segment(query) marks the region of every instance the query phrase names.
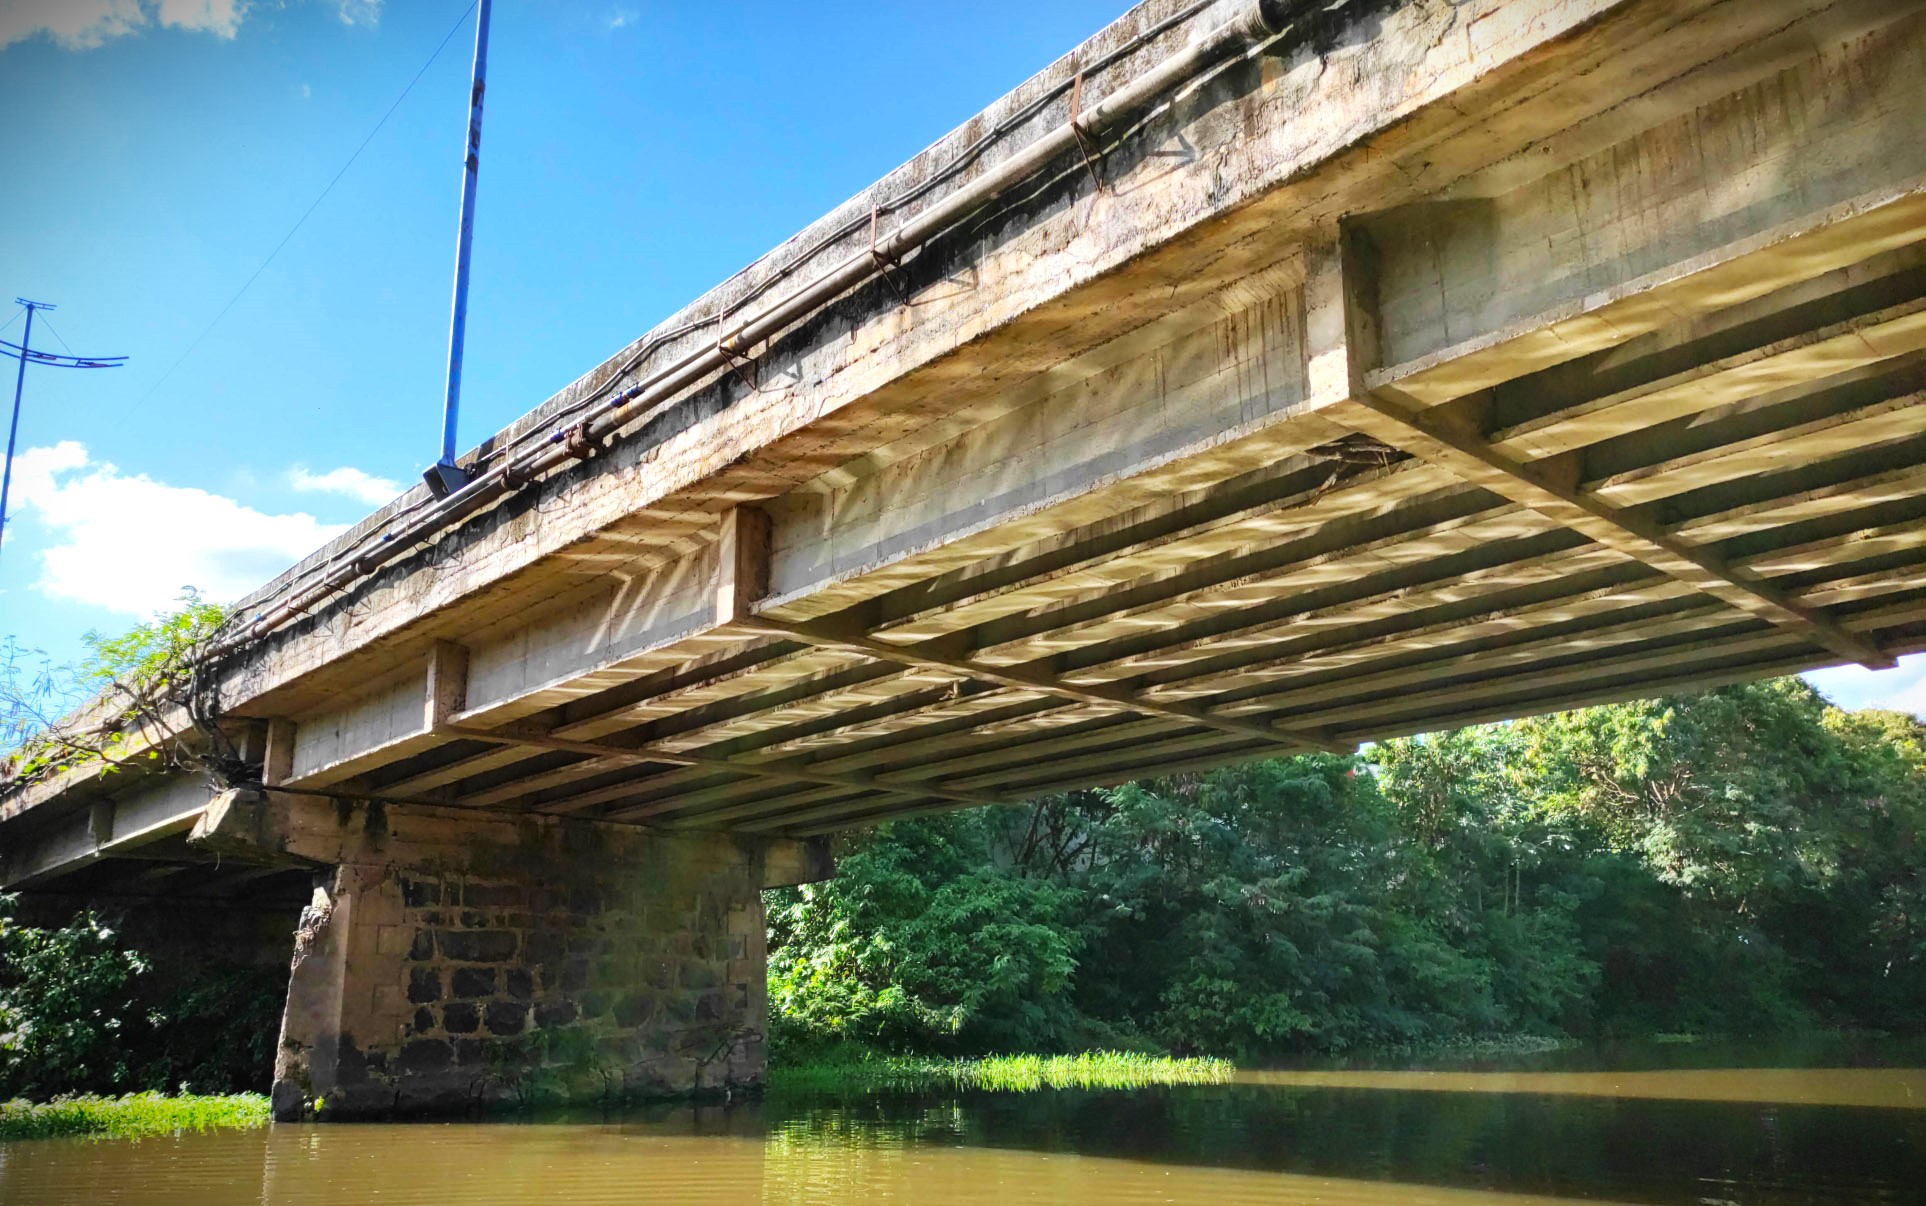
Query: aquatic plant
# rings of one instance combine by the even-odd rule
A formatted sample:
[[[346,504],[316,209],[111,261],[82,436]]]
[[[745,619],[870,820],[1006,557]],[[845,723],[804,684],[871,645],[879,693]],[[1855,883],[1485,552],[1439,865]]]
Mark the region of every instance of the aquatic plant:
[[[1126,1089],[1157,1085],[1224,1083],[1230,1079],[1236,1068],[1227,1060],[1204,1058],[1179,1058],[1127,1052],[1094,1052],[1068,1056],[1014,1055],[956,1059],[868,1054],[860,1058],[771,1068],[769,1080],[772,1091],[911,1091],[937,1089],[964,1089],[1003,1092],[1026,1092],[1049,1088]]]
[[[136,1138],[202,1130],[264,1127],[271,1119],[267,1097],[251,1093],[222,1096],[167,1095],[151,1091],[114,1097],[88,1095],[63,1097],[40,1103],[18,1099],[0,1104],[0,1140],[86,1135],[121,1138]]]

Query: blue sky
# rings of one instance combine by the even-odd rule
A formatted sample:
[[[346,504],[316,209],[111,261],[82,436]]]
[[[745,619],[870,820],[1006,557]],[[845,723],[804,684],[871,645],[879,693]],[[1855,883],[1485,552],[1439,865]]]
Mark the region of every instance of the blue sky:
[[[465,23],[357,162],[242,299],[183,362],[181,356],[333,175],[469,5],[465,0],[0,0],[0,160],[11,167],[0,203],[0,322],[17,294],[60,304],[35,346],[133,357],[128,368],[93,373],[30,368],[12,517],[0,563],[0,632],[66,661],[90,627],[116,631],[165,604],[187,583],[228,598],[255,586],[412,480],[436,449],[472,26]],[[1126,0],[969,0],[956,4],[645,3],[640,0],[496,0],[461,428],[464,447],[505,424],[730,273],[902,161],[1116,16]],[[1831,672],[1820,681],[1840,701],[1926,708],[1926,658],[1890,673]]]

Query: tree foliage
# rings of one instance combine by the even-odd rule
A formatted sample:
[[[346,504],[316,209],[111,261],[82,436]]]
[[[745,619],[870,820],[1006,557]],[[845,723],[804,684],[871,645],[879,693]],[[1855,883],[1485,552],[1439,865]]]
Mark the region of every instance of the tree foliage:
[[[898,822],[847,844],[834,881],[771,895],[771,1000],[780,1038],[793,1044],[851,1039],[886,1048],[947,1053],[1121,1045],[1240,1056],[1426,1042],[1470,1033],[1631,1034],[1675,1030],[1751,1031],[1821,1024],[1912,1027],[1926,1018],[1926,730],[1909,715],[1838,711],[1800,680],[1788,679],[1384,743],[1353,759],[1305,756],[993,809]]]
[[[55,666],[41,651],[25,650],[10,641],[0,652],[0,762],[0,781],[27,781],[80,765],[101,764],[111,769],[132,758],[163,760],[181,770],[227,773],[240,766],[235,747],[222,730],[210,654],[228,619],[227,610],[188,588],[179,599],[180,606],[113,637],[91,630],[82,638],[89,653],[79,666]]]
[[[286,985],[285,967],[216,964],[194,968],[191,977],[161,975],[149,955],[129,945],[123,933],[90,911],[59,926],[34,926],[16,920],[18,898],[0,895],[0,1098],[177,1089],[211,1093],[267,1088]]]
[[[135,1016],[134,983],[148,966],[138,954],[121,948],[114,933],[90,913],[59,929],[41,929],[17,924],[0,910],[0,1082],[14,1095],[96,1089],[117,1086],[129,1076],[124,1038]],[[10,910],[11,898],[0,898],[0,906]]]

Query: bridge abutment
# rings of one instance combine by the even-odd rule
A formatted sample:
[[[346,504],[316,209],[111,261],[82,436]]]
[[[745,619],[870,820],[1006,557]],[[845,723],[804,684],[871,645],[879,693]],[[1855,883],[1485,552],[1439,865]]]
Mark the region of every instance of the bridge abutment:
[[[272,1093],[276,1118],[445,1114],[498,1103],[611,1100],[750,1089],[763,1079],[766,957],[760,890],[769,882],[797,882],[821,862],[793,844],[725,834],[664,835],[629,826],[414,807],[339,804],[313,798],[231,793],[210,809],[194,837],[203,846],[313,865],[315,892],[298,928]]]

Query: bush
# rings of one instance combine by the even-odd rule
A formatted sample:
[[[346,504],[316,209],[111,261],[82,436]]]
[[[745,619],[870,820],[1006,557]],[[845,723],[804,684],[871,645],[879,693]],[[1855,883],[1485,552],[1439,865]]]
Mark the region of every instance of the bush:
[[[128,1039],[139,1024],[134,992],[137,979],[148,970],[145,959],[120,947],[115,934],[89,912],[59,930],[24,927],[13,920],[14,897],[0,897],[0,1096],[114,1090],[131,1082]]]
[[[121,935],[90,911],[55,929],[24,926],[14,919],[15,898],[0,895],[0,1097],[177,1089],[214,1094],[263,1089],[270,1083],[286,983],[284,969],[223,964],[197,968],[191,981],[171,984],[150,970],[150,960],[124,943]]]

